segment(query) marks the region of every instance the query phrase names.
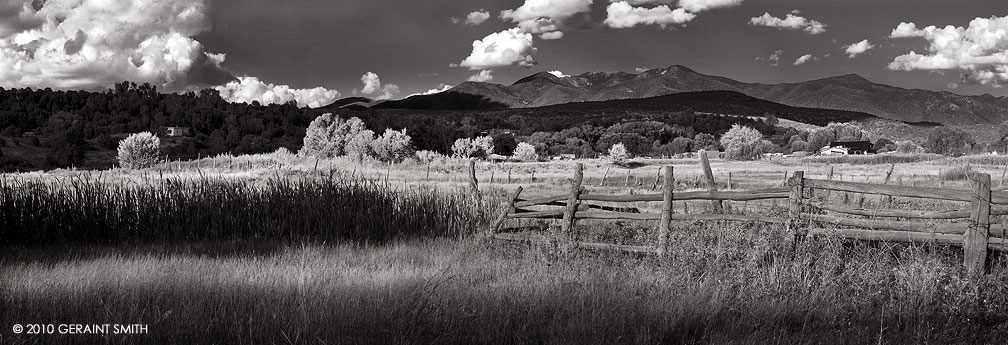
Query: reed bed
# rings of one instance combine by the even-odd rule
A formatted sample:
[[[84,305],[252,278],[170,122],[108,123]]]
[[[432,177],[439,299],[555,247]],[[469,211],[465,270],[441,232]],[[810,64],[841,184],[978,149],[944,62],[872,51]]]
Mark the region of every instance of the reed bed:
[[[489,191],[481,198],[476,198],[467,190],[455,188],[434,188],[418,186],[396,188],[379,182],[337,174],[328,178],[275,178],[262,183],[253,183],[245,180],[212,178],[186,179],[171,178],[139,184],[106,183],[95,179],[75,178],[54,181],[22,180],[5,181],[0,186],[0,237],[5,245],[115,243],[158,241],[242,240],[246,239],[295,241],[308,240],[330,240],[380,242],[413,237],[461,237],[483,228],[488,224],[501,197],[499,192]]]

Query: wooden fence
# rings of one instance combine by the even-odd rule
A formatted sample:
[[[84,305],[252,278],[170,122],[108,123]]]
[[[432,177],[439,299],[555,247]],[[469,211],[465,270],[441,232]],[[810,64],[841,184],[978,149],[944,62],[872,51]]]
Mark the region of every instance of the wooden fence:
[[[804,178],[804,172],[797,170],[787,182],[786,187],[743,191],[674,191],[674,167],[664,166],[661,193],[628,195],[594,194],[583,185],[583,164],[577,164],[568,193],[532,199],[521,199],[523,190],[520,186],[504,204],[505,209],[491,229],[491,237],[505,240],[544,241],[499,231],[507,219],[535,218],[542,219],[562,219],[561,227],[554,237],[564,248],[610,249],[663,255],[668,247],[669,231],[672,221],[734,221],[785,224],[798,240],[805,236],[834,236],[853,239],[898,242],[930,242],[963,246],[964,251],[964,265],[972,272],[983,270],[989,250],[1008,251],[1008,243],[1003,238],[1005,230],[1002,224],[991,224],[991,215],[1008,215],[1008,191],[991,191],[989,174],[978,174],[971,184],[971,189],[930,188],[836,181]],[[641,246],[580,242],[574,241],[572,229],[577,219],[644,220],[658,221],[658,243],[653,246]],[[968,208],[947,211],[845,208],[830,202],[827,196],[832,192],[871,194],[892,197],[904,197],[969,202]],[[724,201],[789,200],[787,217],[774,217],[755,215],[728,214],[722,213],[720,203]],[[672,206],[674,201],[707,200],[714,202],[713,214],[676,214]],[[598,202],[662,202],[661,212],[642,212],[636,208],[592,204]],[[965,220],[965,222],[933,223],[937,220]],[[532,210],[532,206],[553,206],[547,210]],[[713,186],[712,178],[707,181]]]

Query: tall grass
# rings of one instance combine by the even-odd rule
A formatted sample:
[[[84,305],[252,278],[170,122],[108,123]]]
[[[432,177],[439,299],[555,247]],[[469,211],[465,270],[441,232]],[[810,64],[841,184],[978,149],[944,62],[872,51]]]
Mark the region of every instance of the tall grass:
[[[0,237],[5,245],[74,243],[116,243],[152,241],[178,241],[259,239],[266,240],[340,240],[382,242],[400,238],[442,236],[460,237],[486,227],[501,196],[499,192],[490,192],[479,201],[466,190],[417,187],[396,188],[377,182],[340,176],[329,178],[305,178],[271,179],[262,185],[242,180],[206,178],[192,180],[176,179],[159,180],[145,184],[109,184],[94,179],[76,178],[48,182],[28,180],[5,181],[0,187]]]
[[[860,165],[883,164],[900,164],[924,162],[938,160],[945,157],[939,154],[921,153],[910,154],[888,153],[889,154],[865,155],[836,155],[814,156],[805,157],[800,160],[803,164],[807,163],[814,164],[845,164]]]

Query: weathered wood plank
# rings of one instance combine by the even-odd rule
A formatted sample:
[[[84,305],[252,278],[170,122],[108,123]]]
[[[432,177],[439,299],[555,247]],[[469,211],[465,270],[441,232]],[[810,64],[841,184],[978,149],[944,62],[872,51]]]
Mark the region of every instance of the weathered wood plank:
[[[806,201],[805,204],[811,206],[825,210],[835,212],[854,215],[874,217],[891,217],[921,219],[961,219],[969,218],[970,214],[970,210],[933,211],[911,210],[885,209],[852,209],[835,206],[828,203],[817,201]]]
[[[491,234],[497,233],[505,220],[508,218],[508,215],[515,212],[515,201],[519,196],[523,190],[524,187],[518,186],[515,192],[513,192],[507,200],[502,203],[503,209],[502,213],[497,219],[494,223],[493,227],[491,227]]]
[[[658,247],[658,253],[663,256],[666,252],[668,244],[670,223],[673,213],[674,187],[674,183],[673,166],[664,166],[663,199],[662,210],[660,216]]]
[[[983,272],[986,261],[990,228],[991,199],[992,193],[990,187],[990,175],[986,174],[978,174],[975,179],[970,181],[972,190],[974,195],[971,205],[971,214],[970,219],[972,224],[966,231],[963,244],[964,250],[964,264],[970,273]]]
[[[612,212],[588,211],[586,212],[579,212],[575,215],[577,219],[614,219],[637,220],[660,220],[663,214],[655,213],[634,213]]]
[[[884,220],[858,219],[826,215],[806,214],[800,214],[800,219],[830,223],[845,226],[849,226],[881,230],[887,230],[909,232],[916,232],[929,233],[933,232],[940,233],[953,233],[962,234],[961,227],[955,226],[954,224],[944,225],[939,224],[933,231],[929,228],[927,223]]]
[[[935,199],[957,201],[971,201],[972,197],[972,192],[968,190],[942,188],[887,185],[853,182],[848,182],[812,179],[804,179],[804,184],[806,188],[822,189],[838,191],[901,197],[910,197]]]
[[[708,189],[709,192],[717,192],[717,187],[715,182],[710,164],[705,149],[700,152],[700,159]],[[719,213],[723,212],[723,199],[718,199],[711,201],[715,212]]]
[[[561,201],[565,201],[570,195],[554,195],[540,198],[524,200],[520,200],[515,203],[515,207],[523,207],[539,205],[548,204]]]
[[[532,212],[514,213],[508,215],[508,218],[536,218],[557,217],[562,216],[566,210],[560,209],[555,210],[541,211]]]

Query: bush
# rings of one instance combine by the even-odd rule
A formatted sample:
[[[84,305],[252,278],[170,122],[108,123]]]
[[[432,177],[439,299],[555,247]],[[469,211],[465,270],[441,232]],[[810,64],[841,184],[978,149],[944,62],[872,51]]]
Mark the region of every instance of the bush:
[[[525,142],[517,143],[517,146],[513,153],[512,157],[519,160],[528,162],[533,161],[538,161],[539,157],[534,146]]]
[[[911,154],[914,153],[924,153],[924,148],[911,141],[901,141],[896,144],[896,151],[899,153]]]
[[[390,129],[386,129],[382,136],[375,139],[371,145],[374,154],[377,159],[388,162],[399,162],[410,156],[412,152],[411,137],[406,134],[406,130],[398,131]]]
[[[760,132],[752,128],[736,124],[723,135],[721,139],[721,144],[725,149],[725,158],[732,160],[749,160],[758,159],[763,153],[767,152],[771,149],[772,145],[769,141],[765,140]]]
[[[445,156],[437,152],[433,151],[426,150],[416,151],[416,157],[419,162],[424,164],[428,164],[443,160],[445,159]]]
[[[610,161],[614,164],[622,166],[626,164],[629,158],[629,154],[625,146],[621,143],[616,143],[611,146],[608,151],[608,156]]]
[[[804,141],[798,140],[793,142],[792,142],[789,147],[792,152],[797,152],[808,151],[810,148],[810,144]]]
[[[875,151],[879,153],[895,151],[897,148],[897,144],[889,139],[884,138],[880,138],[874,143],[873,148]]]
[[[157,136],[149,132],[133,133],[118,143],[118,162],[121,167],[127,169],[141,169],[150,167],[156,164],[160,158],[160,141]]]

